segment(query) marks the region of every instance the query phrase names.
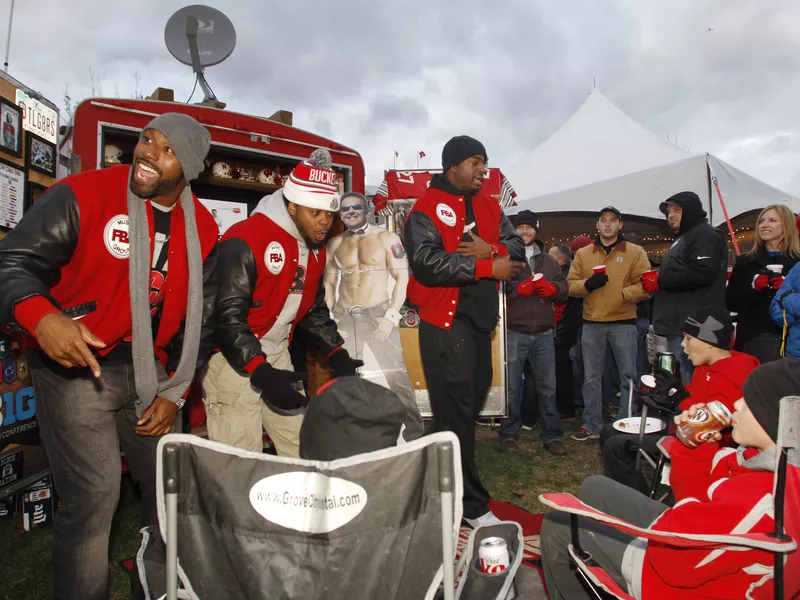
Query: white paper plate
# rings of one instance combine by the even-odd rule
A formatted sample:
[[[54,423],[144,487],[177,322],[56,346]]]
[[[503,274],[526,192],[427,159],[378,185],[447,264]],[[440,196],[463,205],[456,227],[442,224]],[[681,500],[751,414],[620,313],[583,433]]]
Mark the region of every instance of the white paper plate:
[[[630,418],[619,419],[613,423],[613,427],[619,431],[632,434],[638,434],[640,429],[641,417],[628,417]],[[646,420],[645,433],[654,433],[663,430],[665,426],[664,422],[658,418],[648,417]]]

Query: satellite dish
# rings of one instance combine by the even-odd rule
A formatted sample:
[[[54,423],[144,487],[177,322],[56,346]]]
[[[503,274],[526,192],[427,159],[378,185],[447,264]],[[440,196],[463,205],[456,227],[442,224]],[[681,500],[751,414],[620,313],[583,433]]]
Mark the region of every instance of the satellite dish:
[[[197,75],[198,83],[205,93],[204,103],[220,104],[205,80],[204,71],[206,67],[216,65],[228,58],[235,48],[236,36],[233,24],[223,13],[211,7],[200,5],[192,5],[180,9],[171,16],[165,28],[165,41],[168,51],[181,63],[191,66]]]

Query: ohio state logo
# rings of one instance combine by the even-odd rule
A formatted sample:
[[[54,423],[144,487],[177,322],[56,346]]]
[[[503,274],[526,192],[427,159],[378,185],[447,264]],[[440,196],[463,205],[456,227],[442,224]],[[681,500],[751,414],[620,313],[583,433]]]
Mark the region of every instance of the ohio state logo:
[[[107,249],[112,256],[119,259],[125,259],[129,258],[130,247],[129,240],[129,217],[125,214],[119,214],[110,219],[104,229],[104,242]]]
[[[280,243],[276,242],[269,243],[269,245],[265,253],[264,258],[265,264],[268,270],[274,275],[278,275],[283,270],[286,256],[284,249]]]
[[[445,203],[439,203],[436,208],[436,213],[438,218],[446,225],[451,227],[456,225],[456,215],[454,210]]]

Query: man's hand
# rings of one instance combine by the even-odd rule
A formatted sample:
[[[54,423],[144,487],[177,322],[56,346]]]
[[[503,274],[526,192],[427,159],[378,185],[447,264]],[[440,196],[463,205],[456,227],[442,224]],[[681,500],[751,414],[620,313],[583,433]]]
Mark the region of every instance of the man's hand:
[[[169,432],[176,418],[178,412],[178,408],[176,404],[158,395],[151,405],[146,409],[141,418],[137,421],[136,434],[147,437],[159,437]]]
[[[40,348],[52,359],[64,367],[86,367],[90,368],[94,377],[99,378],[101,374],[101,370],[97,361],[89,347],[98,348],[105,348],[106,344],[89,331],[87,327],[78,321],[74,321],[59,313],[51,313],[42,318],[35,328],[34,335]]]
[[[469,229],[468,233],[473,241],[471,242],[461,242],[458,247],[457,252],[463,256],[473,256],[479,259],[488,259],[492,257],[493,250],[492,245],[488,243],[481,238],[474,234]]]
[[[250,382],[252,386],[261,391],[261,397],[264,402],[286,411],[302,408],[308,404],[308,398],[295,389],[294,385],[304,380],[307,375],[305,372],[297,372],[275,368],[268,363],[261,363],[250,376]]]
[[[587,279],[586,279],[584,284],[587,291],[591,293],[596,290],[604,286],[608,283],[609,279],[608,275],[604,273],[595,273]]]
[[[394,326],[392,322],[385,318],[381,317],[382,318],[378,318],[376,323],[377,327],[376,331],[372,334],[374,338],[379,341],[383,341],[387,339],[392,332],[394,328]]]
[[[334,378],[352,376],[356,376],[356,370],[364,365],[364,361],[351,358],[347,350],[342,348],[333,352],[328,358],[332,369]]]
[[[525,265],[525,263],[511,260],[507,257],[495,258],[492,265],[492,279],[502,281],[513,280]]]

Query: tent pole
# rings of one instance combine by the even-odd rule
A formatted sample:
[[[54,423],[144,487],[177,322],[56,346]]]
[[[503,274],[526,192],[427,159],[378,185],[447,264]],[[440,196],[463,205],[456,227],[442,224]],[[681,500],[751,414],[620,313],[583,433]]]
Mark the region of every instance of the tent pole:
[[[717,178],[712,173],[708,155],[707,153],[707,168],[713,185],[715,189],[722,208],[723,212],[729,231],[733,244],[736,256],[740,256],[740,251],[734,229],[730,220]]]
[[[713,200],[712,181],[712,177],[707,152],[706,156],[707,178],[708,185],[707,194],[708,192],[709,210],[709,221],[713,223]]]

